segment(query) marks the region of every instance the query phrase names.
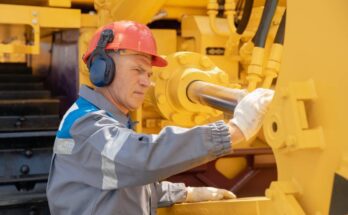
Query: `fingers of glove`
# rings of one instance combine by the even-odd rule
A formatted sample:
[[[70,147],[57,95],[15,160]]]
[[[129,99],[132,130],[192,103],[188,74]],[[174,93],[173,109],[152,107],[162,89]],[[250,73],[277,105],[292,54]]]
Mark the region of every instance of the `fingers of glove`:
[[[230,191],[222,189],[221,190],[223,193],[223,198],[226,199],[235,199],[236,197],[236,195]]]
[[[205,199],[205,201],[209,201],[210,200],[211,201],[216,200],[220,200],[224,198],[222,197],[224,197],[222,193],[211,193],[209,197]]]
[[[205,200],[217,200],[223,198],[223,196],[219,191],[217,188],[209,187],[201,187],[200,189],[203,196],[205,196]]]
[[[236,197],[233,193],[229,191],[224,189],[220,189],[211,187],[207,187],[206,190],[212,195],[211,200],[229,199],[237,198]]]
[[[260,88],[257,89],[250,93],[242,99],[240,103],[239,103],[236,108],[237,110],[239,105],[240,106],[244,108],[248,107],[254,109],[258,111],[263,111],[272,100],[274,93],[274,91],[272,90]]]
[[[197,202],[204,201],[219,200],[224,198],[224,194],[221,192],[219,192],[219,189],[211,187],[189,187],[188,186],[187,191],[188,192],[186,202]]]
[[[224,195],[223,190],[211,187],[203,187],[206,198],[205,200],[220,200],[224,198]]]

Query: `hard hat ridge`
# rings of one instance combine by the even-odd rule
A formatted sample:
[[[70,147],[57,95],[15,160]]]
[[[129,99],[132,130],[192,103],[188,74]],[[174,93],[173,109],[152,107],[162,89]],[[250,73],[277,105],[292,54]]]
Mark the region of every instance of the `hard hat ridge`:
[[[102,33],[105,29],[109,29],[113,31],[114,35],[113,41],[107,44],[105,50],[118,50],[123,49],[137,51],[143,53],[148,54],[152,56],[152,65],[154,66],[163,67],[167,65],[167,61],[163,58],[157,54],[157,49],[155,40],[152,34],[150,29],[145,25],[131,21],[118,21],[99,28],[95,33],[92,38],[89,45],[88,49],[83,56],[84,63],[86,63],[91,54],[96,47]]]

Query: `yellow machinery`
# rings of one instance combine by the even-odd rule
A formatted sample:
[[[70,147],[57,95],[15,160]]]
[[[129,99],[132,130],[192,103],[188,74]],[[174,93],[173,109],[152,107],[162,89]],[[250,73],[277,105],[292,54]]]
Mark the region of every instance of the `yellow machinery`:
[[[132,113],[134,119],[140,122],[136,128],[138,132],[157,132],[165,125],[176,125],[188,127],[230,117],[237,102],[232,89],[240,88],[252,91],[257,87],[274,88],[276,92],[274,100],[264,122],[262,133],[249,142],[236,146],[235,152],[239,153],[251,149],[272,149],[274,156],[262,157],[259,162],[271,162],[274,157],[277,167],[278,177],[265,192],[265,196],[258,196],[225,201],[175,205],[171,208],[159,209],[159,214],[266,214],[311,214],[315,215],[336,214],[348,214],[348,145],[345,140],[345,124],[348,120],[347,110],[348,104],[344,96],[348,81],[346,57],[345,52],[348,48],[347,13],[348,2],[341,0],[320,2],[312,0],[267,1],[229,0],[222,1],[210,0],[193,1],[155,0],[142,1],[132,0],[95,0],[94,6],[98,13],[84,14],[79,10],[70,8],[73,4],[91,5],[93,1],[56,1],[50,0],[34,5],[17,5],[25,3],[18,1],[16,5],[0,4],[0,23],[4,25],[0,29],[2,40],[17,31],[13,25],[26,25],[31,27],[33,45],[24,44],[21,38],[0,45],[0,60],[9,61],[24,60],[14,54],[35,54],[39,53],[40,33],[46,28],[80,28],[79,51],[80,59],[94,30],[99,26],[114,20],[130,19],[146,24],[164,20],[175,20],[181,24],[180,34],[174,29],[161,28],[153,30],[161,54],[166,56],[170,66],[161,69],[155,68],[153,82],[142,108]],[[216,168],[225,176],[232,179],[246,167],[246,161],[242,158],[228,158],[216,163]],[[88,79],[88,70],[80,60],[80,83],[91,85]],[[286,23],[284,48],[277,35],[285,21],[286,9]],[[252,8],[248,22],[243,24],[243,11],[247,6]],[[268,21],[268,26],[261,26]]]

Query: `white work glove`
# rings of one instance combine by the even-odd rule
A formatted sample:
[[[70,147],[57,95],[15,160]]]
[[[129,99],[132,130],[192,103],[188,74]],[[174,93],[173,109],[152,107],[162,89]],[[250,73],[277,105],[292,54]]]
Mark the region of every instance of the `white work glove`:
[[[235,109],[233,119],[230,120],[230,122],[236,125],[241,131],[245,137],[246,140],[249,140],[253,136],[260,130],[264,116],[266,113],[274,95],[274,91],[269,89],[258,88],[244,97],[238,104]]]
[[[211,201],[225,199],[232,199],[236,198],[235,194],[229,191],[224,189],[220,189],[211,187],[187,187],[187,196],[185,202],[192,202]]]

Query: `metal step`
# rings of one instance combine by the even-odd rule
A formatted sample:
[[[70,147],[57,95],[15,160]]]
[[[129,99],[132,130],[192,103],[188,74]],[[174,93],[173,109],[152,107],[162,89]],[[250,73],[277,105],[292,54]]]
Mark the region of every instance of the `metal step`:
[[[42,77],[30,75],[31,74],[1,74],[0,72],[0,83],[10,83],[8,82],[15,83],[21,83],[36,82],[40,82],[44,79]]]
[[[51,136],[55,136],[56,131],[33,131],[31,132],[8,132],[0,133],[0,142],[2,139],[11,138],[23,138],[38,137]]]
[[[46,185],[56,132],[59,125],[59,99],[52,99],[49,91],[45,90],[43,82],[45,78],[32,75],[32,69],[27,67],[26,63],[1,63],[0,66],[0,214],[9,214],[13,215],[28,214],[36,214],[49,215],[49,212],[46,195]]]
[[[15,184],[15,183],[24,182],[46,182],[48,178],[48,175],[46,174],[41,174],[39,175],[32,175],[28,177],[19,177],[21,176],[15,177],[6,178],[4,177],[0,177],[0,185]]]
[[[15,100],[20,99],[46,99],[50,98],[50,91],[46,90],[40,90],[28,91],[30,90],[24,91],[25,90],[19,91],[9,91],[5,90],[7,91],[0,91],[0,99],[11,99]]]
[[[28,82],[30,83],[0,83],[0,90],[9,90],[14,91],[19,90],[17,91],[26,90],[44,90],[44,86],[43,83],[37,82],[32,83]]]
[[[6,116],[27,115],[55,115],[59,114],[59,100],[57,99],[25,99],[23,100],[0,100],[0,116]]]
[[[32,70],[29,66],[28,68],[26,63],[0,63],[0,74],[32,74]]]
[[[20,149],[37,148],[35,149],[42,148],[49,148],[51,149],[54,143],[55,136],[56,134],[56,130],[51,130],[53,131],[37,131],[15,132],[1,132],[0,135],[0,151],[11,151],[14,149]]]
[[[58,115],[36,115],[34,116],[31,115],[27,116],[0,116],[0,132],[13,131],[20,131],[41,130],[55,130],[58,128],[60,119]]]

